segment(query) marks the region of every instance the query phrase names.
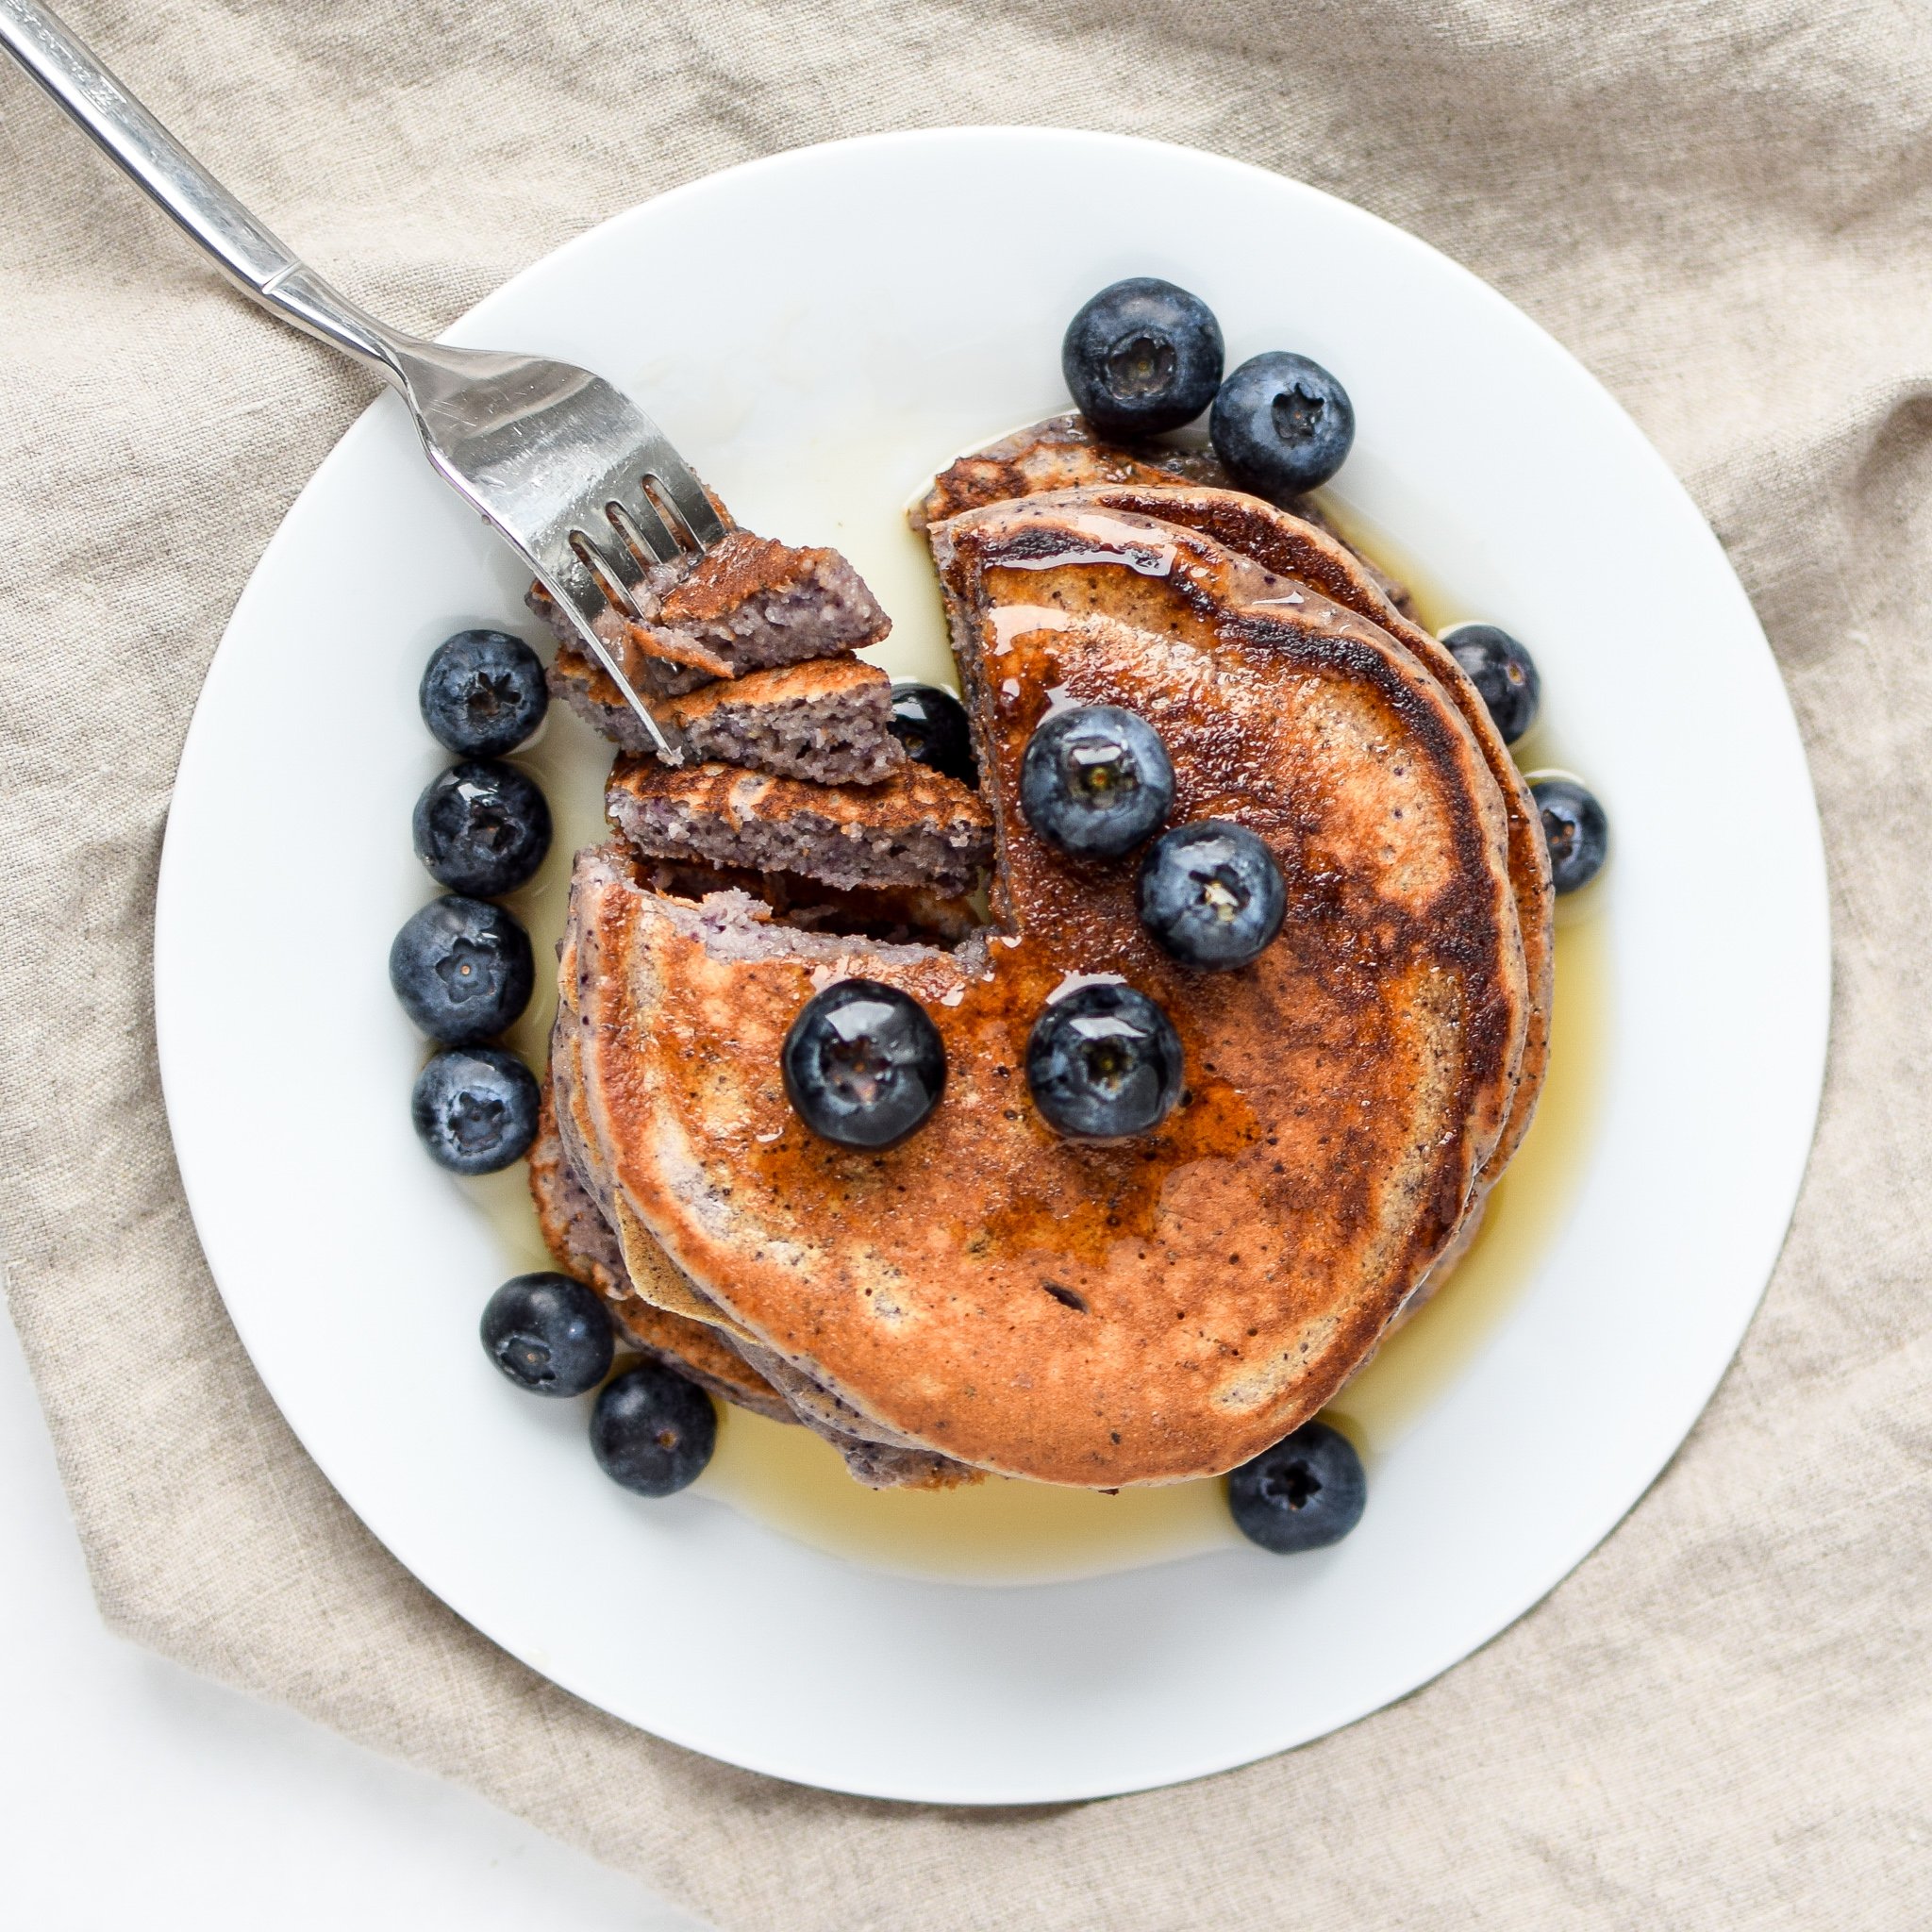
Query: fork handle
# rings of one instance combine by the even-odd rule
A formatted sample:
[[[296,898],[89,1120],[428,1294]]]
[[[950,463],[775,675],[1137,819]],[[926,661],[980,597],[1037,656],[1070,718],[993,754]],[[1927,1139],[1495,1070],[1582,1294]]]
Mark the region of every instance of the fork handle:
[[[400,388],[395,346],[406,341],[329,286],[221,185],[115,77],[78,38],[38,0],[0,0],[0,42],[79,125],[213,260],[245,295],[297,327],[347,354]]]

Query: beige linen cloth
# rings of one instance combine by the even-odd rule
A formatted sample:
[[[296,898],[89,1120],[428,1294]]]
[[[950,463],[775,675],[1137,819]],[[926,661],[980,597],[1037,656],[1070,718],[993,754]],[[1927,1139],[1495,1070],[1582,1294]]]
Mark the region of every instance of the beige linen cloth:
[[[204,668],[245,576],[300,484],[372,393],[370,383],[236,299],[15,73],[0,73],[0,477],[5,502],[0,1005],[7,1032],[0,1218],[12,1312],[32,1360],[105,1617],[117,1631],[473,1787],[725,1927],[823,1932],[913,1927],[1550,1932],[1550,1927],[1918,1927],[1932,1922],[1932,17],[1902,0],[1573,5],[1554,0],[836,0],[623,6],[572,0],[70,0],[73,22],[269,221],[380,313],[434,331],[521,266],[603,217],[727,162],[819,139],[902,125],[1028,121],[1143,132],[1229,153],[1312,181],[1410,227],[1488,277],[1583,357],[1657,441],[1715,524],[1763,615],[1804,726],[1830,843],[1837,944],[1835,1038],[1823,1124],[1794,1232],[1740,1360],[1672,1468],[1622,1528],[1535,1613],[1407,1702],[1295,1754],[1188,1787],[1108,1803],[991,1815],[855,1801],[765,1781],[630,1731],[512,1662],[430,1597],[373,1541],[292,1441],[228,1327],[181,1201],[155,1071],[149,996],[151,904],[172,772]],[[1717,868],[1754,830],[1717,794],[1683,831]],[[1293,1657],[1228,1656],[1230,1690]],[[1632,651],[1641,651],[1642,558],[1631,558]],[[950,220],[964,183],[932,182],[934,220]],[[979,239],[960,232],[966,290]]]

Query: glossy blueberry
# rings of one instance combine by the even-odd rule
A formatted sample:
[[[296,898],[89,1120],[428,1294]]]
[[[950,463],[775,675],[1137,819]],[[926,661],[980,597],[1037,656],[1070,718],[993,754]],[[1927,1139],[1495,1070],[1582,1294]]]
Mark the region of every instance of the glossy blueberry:
[[[1236,1525],[1250,1541],[1274,1553],[1287,1554],[1324,1547],[1342,1540],[1357,1524],[1365,1507],[1368,1488],[1360,1460],[1349,1439],[1324,1423],[1313,1420],[1228,1475],[1228,1502]]]
[[[913,760],[976,788],[978,776],[966,711],[957,697],[941,688],[915,682],[898,682],[891,687],[891,731]]]
[[[1190,423],[1213,402],[1224,362],[1224,338],[1214,315],[1195,295],[1158,277],[1135,277],[1110,285],[1085,304],[1071,322],[1062,344],[1062,368],[1067,386],[1082,414],[1103,434],[1128,439],[1151,436]]]
[[[1061,1134],[1085,1139],[1118,1139],[1149,1131],[1163,1120],[1180,1095],[1184,1070],[1183,1049],[1173,1024],[1156,1002],[1132,988],[1115,984],[1092,984],[1078,989],[1050,1005],[1034,1025],[1026,1051],[1026,1074],[1034,1103],[1050,1125]]]
[[[422,716],[430,732],[452,752],[474,757],[501,757],[526,740],[543,720],[549,698],[541,659],[524,641],[500,630],[475,629],[456,633],[432,653],[418,691]]]
[[[562,1274],[546,1272],[523,1274],[505,1282],[486,1303],[479,1327],[484,1350],[505,1376],[525,1390],[549,1396],[577,1396],[596,1387],[610,1370],[614,1345],[611,1321],[603,1300],[587,1285]]]
[[[1465,624],[1443,633],[1441,641],[1477,689],[1505,743],[1514,743],[1529,730],[1539,711],[1541,691],[1541,677],[1527,650],[1507,631],[1487,624]]]
[[[644,1362],[608,1382],[597,1397],[591,1423],[591,1443],[598,1463],[611,1479],[635,1493],[655,1498],[667,1496],[690,1485],[708,1464],[716,1442],[716,1414],[708,1395],[696,1385],[656,1362]]]
[[[518,1057],[497,1048],[472,1046],[440,1051],[426,1063],[414,1083],[410,1111],[417,1134],[437,1163],[458,1174],[473,1176],[500,1171],[521,1158],[536,1139],[541,1093],[535,1078]]]
[[[1355,425],[1354,410],[1344,389],[1333,375],[1305,356],[1272,351],[1246,360],[1222,383],[1210,415],[1210,438],[1216,453],[1233,478],[1244,488],[1277,500],[1294,497],[1324,483],[1339,470],[1351,448]]]
[[[1155,727],[1134,713],[1112,706],[1072,707],[1049,713],[1032,733],[1021,763],[1020,804],[1028,824],[1037,835],[1070,854],[1085,858],[1116,858],[1132,849],[1161,825],[1173,803],[1174,781],[1171,761]]]
[[[1150,936],[1171,956],[1189,966],[1229,971],[1251,963],[1278,935],[1285,913],[1285,888],[1280,869],[1268,846],[1250,829],[1227,821],[1203,820],[1177,826],[1163,834],[1148,850],[1141,864],[1138,891],[1140,914]]]
[[[551,816],[541,790],[521,771],[497,761],[468,760],[448,768],[427,786],[415,804],[412,826],[416,855],[436,880],[453,891],[486,897],[510,892],[533,876],[549,850],[552,835]]]
[[[897,1145],[922,1125],[941,1100],[946,1078],[945,1050],[935,1024],[917,1001],[898,989],[856,977],[827,987],[804,1005],[781,1048],[781,1069],[788,1100],[808,1128],[823,1137],[846,1146],[880,1151]]]
[[[520,923],[505,908],[474,898],[447,894],[418,910],[399,931],[391,946],[389,966],[391,987],[408,1017],[421,1030],[447,1045],[470,1044],[499,1034],[522,1014],[534,987],[534,962],[529,938]]]
[[[1539,809],[1551,860],[1554,889],[1557,894],[1569,893],[1591,882],[1601,869],[1608,853],[1608,820],[1599,800],[1580,783],[1561,776],[1534,780],[1529,788]]]

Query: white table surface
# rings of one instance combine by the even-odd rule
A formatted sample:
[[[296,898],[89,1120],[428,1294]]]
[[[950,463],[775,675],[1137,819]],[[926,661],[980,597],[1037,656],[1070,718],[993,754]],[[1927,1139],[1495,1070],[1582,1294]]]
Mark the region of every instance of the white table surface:
[[[11,1325],[0,1316],[0,1651],[11,1663],[0,1744],[0,1831],[7,1924],[40,1932],[168,1932],[192,1925],[198,1932],[338,1932],[348,1924],[373,1932],[565,1927],[583,1932],[700,1932],[697,1922],[462,1790],[369,1753],[295,1715],[205,1679],[108,1636],[98,1620],[36,1397]]]

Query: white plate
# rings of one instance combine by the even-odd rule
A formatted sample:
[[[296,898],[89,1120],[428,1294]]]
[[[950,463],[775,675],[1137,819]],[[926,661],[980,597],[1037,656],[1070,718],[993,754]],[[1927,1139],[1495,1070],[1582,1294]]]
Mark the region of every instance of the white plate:
[[[1159,273],[1201,292],[1222,318],[1232,362],[1271,345],[1306,350],[1343,376],[1360,425],[1339,494],[1423,569],[1438,614],[1492,617],[1532,642],[1546,681],[1545,758],[1587,774],[1613,818],[1614,862],[1590,897],[1610,992],[1592,1128],[1539,1263],[1429,1397],[1371,1446],[1372,1503],[1357,1533],[1319,1557],[1279,1560],[1241,1546],[1086,1580],[993,1590],[892,1574],[811,1550],[699,1491],[650,1506],[608,1485],[585,1451],[583,1405],[530,1402],[489,1370],[473,1332],[482,1296],[528,1254],[491,1213],[514,1194],[464,1189],[432,1167],[412,1141],[405,1097],[421,1049],[386,987],[389,938],[430,889],[409,853],[409,807],[441,758],[419,724],[413,692],[426,651],[460,623],[524,622],[517,572],[424,467],[399,407],[380,401],[323,464],[266,551],[215,658],[186,743],[164,854],[157,935],[157,1018],[170,1119],[198,1232],[250,1355],[307,1448],[371,1529],[439,1596],[508,1651],[608,1712],[711,1756],[806,1783],[900,1799],[1011,1804],[1114,1793],[1214,1772],[1306,1740],[1408,1692],[1521,1615],[1608,1532],[1674,1451],[1720,1376],[1759,1297],[1791,1210],[1814,1120],[1827,1024],[1828,957],[1822,847],[1799,740],[1765,640],[1714,539],[1654,451],[1583,368],[1491,290],[1412,238],[1306,187],[1199,153],[1090,134],[985,129],[891,136],[786,154],[696,183],[605,225],[519,276],[450,332],[455,341],[546,351],[591,366],[639,394],[751,527],[846,548],[899,619],[889,667],[940,666],[934,594],[895,519],[908,493],[955,450],[1065,404],[1056,360],[1064,322],[1090,292],[1124,274]],[[989,218],[965,243],[930,213],[931,182],[967,183]]]

